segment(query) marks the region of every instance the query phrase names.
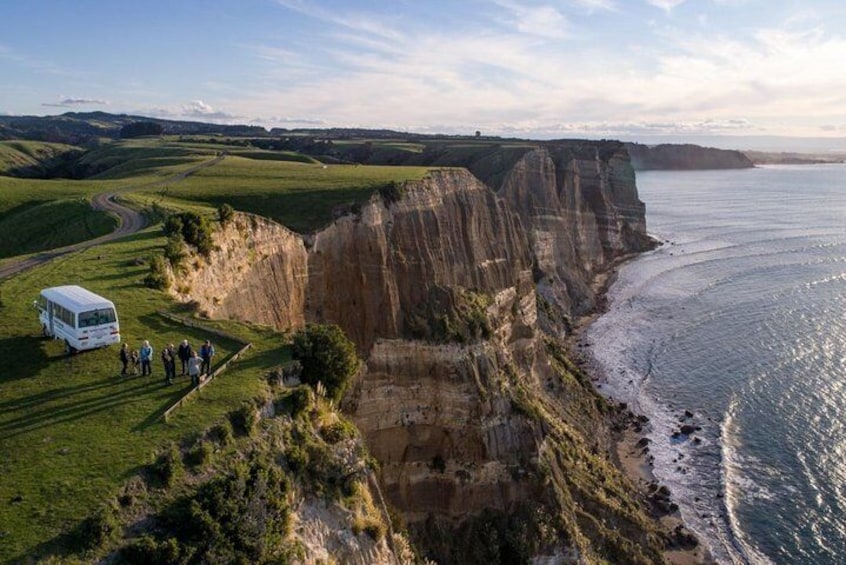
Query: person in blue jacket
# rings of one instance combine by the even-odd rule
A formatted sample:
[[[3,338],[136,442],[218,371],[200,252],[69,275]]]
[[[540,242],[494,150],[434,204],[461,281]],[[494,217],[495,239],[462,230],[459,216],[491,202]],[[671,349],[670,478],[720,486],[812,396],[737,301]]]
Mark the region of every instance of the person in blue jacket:
[[[215,354],[215,350],[213,345],[211,344],[210,340],[206,340],[204,344],[200,347],[200,356],[202,359],[202,364],[201,373],[209,375],[211,371],[211,367],[212,359]]]
[[[145,339],[139,351],[140,362],[141,366],[141,372],[142,376],[148,375],[152,375],[152,365],[153,349],[148,340]]]

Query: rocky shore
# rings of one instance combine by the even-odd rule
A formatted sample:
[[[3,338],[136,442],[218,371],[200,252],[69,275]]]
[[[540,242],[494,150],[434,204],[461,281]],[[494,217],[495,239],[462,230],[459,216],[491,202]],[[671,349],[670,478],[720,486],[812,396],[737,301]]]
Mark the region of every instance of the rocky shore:
[[[615,279],[617,270],[622,264],[634,258],[636,253],[619,259],[614,267],[596,277],[592,284],[594,293],[597,297],[595,309],[577,320],[573,327],[573,331],[566,341],[571,358],[590,377],[595,389],[615,406],[610,424],[614,442],[611,458],[616,465],[636,487],[640,495],[650,509],[652,517],[659,522],[667,540],[664,558],[667,563],[674,565],[708,565],[716,563],[708,550],[700,544],[697,538],[685,525],[678,507],[669,488],[658,481],[653,471],[654,458],[650,453],[650,440],[647,436],[650,424],[649,417],[634,412],[626,403],[609,395],[602,385],[607,382],[607,376],[593,359],[590,349],[591,345],[584,339],[585,332],[593,322],[607,310],[607,293]],[[677,433],[690,436],[697,431],[693,424],[682,423]],[[694,415],[686,411],[682,420],[687,420]]]

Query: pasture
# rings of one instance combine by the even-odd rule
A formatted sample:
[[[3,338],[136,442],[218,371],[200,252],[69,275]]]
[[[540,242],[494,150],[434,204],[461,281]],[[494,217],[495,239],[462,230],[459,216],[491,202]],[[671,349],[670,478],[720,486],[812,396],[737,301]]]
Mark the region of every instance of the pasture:
[[[306,233],[323,227],[333,219],[333,210],[365,201],[378,189],[396,182],[421,179],[429,169],[425,167],[360,166],[354,165],[326,165],[307,163],[250,159],[232,155],[216,166],[201,170],[180,182],[158,189],[143,189],[133,193],[132,198],[139,203],[157,201],[167,208],[179,208],[189,204],[203,204],[213,207],[228,203],[237,210],[254,213],[268,217],[300,233]]]
[[[138,263],[165,243],[156,227],[122,240],[64,257],[0,283],[0,356],[4,361],[0,379],[0,521],[0,562],[16,562],[40,548],[49,546],[106,500],[113,499],[126,481],[153,460],[154,453],[170,442],[188,439],[225,418],[228,412],[261,394],[266,387],[263,377],[271,368],[289,359],[282,337],[274,331],[230,323],[208,322],[254,343],[254,348],[180,409],[166,423],[161,420],[162,412],[190,388],[188,377],[177,377],[175,385],[165,385],[159,353],[164,345],[187,339],[197,348],[205,338],[212,339],[217,348],[216,363],[223,362],[240,344],[174,323],[157,314],[160,309],[176,313],[184,309],[159,292],[144,287],[141,282],[149,267]],[[61,284],[79,284],[115,301],[120,319],[122,340],[137,349],[143,339],[149,339],[156,350],[152,377],[120,377],[117,346],[66,356],[61,342],[41,337],[33,302],[41,288]]]

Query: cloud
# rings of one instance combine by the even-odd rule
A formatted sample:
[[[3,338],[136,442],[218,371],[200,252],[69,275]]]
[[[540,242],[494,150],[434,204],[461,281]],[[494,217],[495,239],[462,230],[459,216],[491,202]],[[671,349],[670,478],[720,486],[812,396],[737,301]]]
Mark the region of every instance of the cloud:
[[[232,111],[269,116],[263,123],[375,127],[415,131],[513,133],[526,136],[692,134],[784,132],[820,133],[819,125],[840,123],[846,103],[846,75],[831,70],[841,67],[846,38],[802,19],[738,31],[718,24],[709,11],[709,26],[671,18],[659,26],[645,27],[643,35],[615,36],[611,42],[592,41],[603,36],[570,25],[563,11],[593,8],[613,11],[587,17],[619,19],[624,3],[614,0],[480,0],[492,8],[470,26],[447,21],[435,27],[424,21],[404,22],[399,36],[389,39],[387,31],[375,35],[364,30],[390,28],[391,17],[375,13],[359,15],[358,24],[334,24],[346,14],[325,12],[318,4],[278,0],[281,4],[327,22],[321,39],[305,49],[281,42],[276,46],[246,45],[264,71],[255,74],[262,85],[237,103],[230,101]],[[652,5],[668,11],[680,5],[682,0],[652,0]]]
[[[566,16],[553,6],[545,5],[529,4],[512,0],[492,0],[493,3],[509,12],[506,22],[520,33],[546,38],[566,38],[570,24]],[[579,3],[595,5],[598,0],[587,0]],[[599,4],[606,2],[599,0]]]
[[[204,119],[202,120],[221,121],[244,119],[243,117],[225,112],[216,110],[210,105],[201,100],[194,100],[187,104],[182,106],[180,115],[186,117]]]
[[[591,11],[602,10],[613,11],[617,11],[617,6],[613,0],[572,0],[573,3],[586,8]]]
[[[322,8],[314,3],[307,3],[303,0],[275,0],[278,5],[312,18],[369,35],[390,39],[400,39],[401,35],[395,26],[385,24],[379,18],[365,13],[347,12],[341,12],[337,10],[330,10]]]
[[[60,107],[65,108],[79,106],[104,105],[110,105],[109,101],[101,99],[75,98],[65,98],[57,103],[42,103],[41,106],[50,107]]]
[[[328,125],[326,121],[322,119],[295,117],[284,117],[273,116],[265,118],[258,117],[251,121],[255,123],[278,125],[292,125],[315,126],[326,126]]]
[[[647,3],[653,6],[664,10],[664,11],[669,13],[672,9],[681,4],[687,0],[646,0]]]

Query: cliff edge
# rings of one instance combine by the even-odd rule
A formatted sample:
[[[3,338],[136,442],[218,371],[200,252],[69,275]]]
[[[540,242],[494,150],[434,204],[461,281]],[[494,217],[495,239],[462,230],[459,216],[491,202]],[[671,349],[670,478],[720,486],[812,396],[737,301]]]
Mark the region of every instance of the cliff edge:
[[[260,217],[242,215],[216,235],[217,250],[196,264],[175,292],[212,317],[239,318],[293,330],[308,322],[338,323],[355,344],[367,364],[341,406],[359,428],[367,446],[379,464],[377,475],[383,493],[422,554],[443,563],[509,563],[540,559],[552,562],[660,562],[664,538],[633,486],[611,462],[608,420],[616,412],[569,361],[558,340],[566,332],[569,318],[589,311],[597,300],[590,282],[620,257],[648,248],[643,204],[638,200],[632,168],[623,144],[613,142],[552,142],[465,162],[469,169],[435,169],[423,180],[380,190],[364,205],[316,233],[303,237]]]

